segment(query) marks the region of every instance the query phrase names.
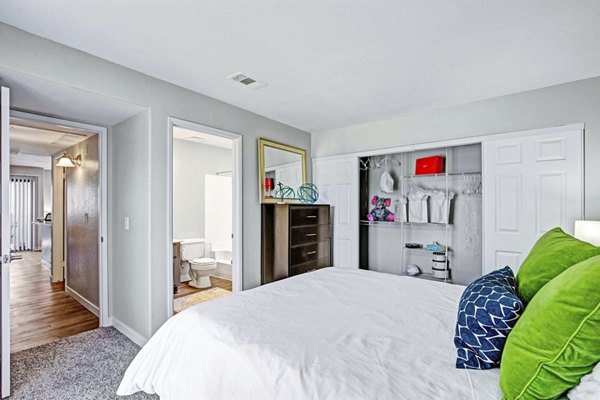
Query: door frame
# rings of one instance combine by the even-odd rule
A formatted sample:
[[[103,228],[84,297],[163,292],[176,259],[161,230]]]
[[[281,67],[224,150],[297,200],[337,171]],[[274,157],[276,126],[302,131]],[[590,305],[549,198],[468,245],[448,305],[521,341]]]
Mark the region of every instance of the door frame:
[[[232,286],[233,292],[243,291],[243,275],[242,271],[243,257],[243,223],[242,218],[243,214],[242,193],[243,188],[242,177],[242,143],[243,135],[219,129],[173,117],[168,117],[168,129],[169,133],[168,148],[167,201],[168,218],[167,231],[168,240],[167,244],[167,302],[168,306],[167,318],[172,317],[174,313],[173,306],[173,230],[173,128],[176,126],[216,136],[232,139],[233,164],[232,168],[233,214],[233,243]]]
[[[111,326],[111,321],[109,315],[109,291],[108,268],[108,212],[107,208],[108,204],[108,131],[106,127],[79,122],[27,112],[11,110],[11,118],[48,124],[84,130],[98,135],[99,141],[99,164],[100,184],[98,188],[100,192],[99,199],[99,210],[100,214],[99,233],[100,240],[98,244],[99,248],[99,326]]]

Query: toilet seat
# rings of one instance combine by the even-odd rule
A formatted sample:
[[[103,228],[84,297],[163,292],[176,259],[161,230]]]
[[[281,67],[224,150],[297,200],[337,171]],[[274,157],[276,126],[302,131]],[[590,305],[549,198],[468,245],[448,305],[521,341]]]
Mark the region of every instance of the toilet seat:
[[[190,264],[194,266],[192,268],[199,270],[208,270],[215,269],[216,267],[216,260],[211,258],[197,258],[199,259],[194,259],[190,261]]]

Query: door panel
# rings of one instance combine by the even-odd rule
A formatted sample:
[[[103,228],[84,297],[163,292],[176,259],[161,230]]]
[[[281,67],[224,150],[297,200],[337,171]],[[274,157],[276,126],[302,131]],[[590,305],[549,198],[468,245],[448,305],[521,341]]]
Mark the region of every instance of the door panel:
[[[9,203],[9,181],[10,177],[9,164],[9,121],[10,117],[9,100],[9,89],[1,86],[0,107],[0,148],[1,170],[0,174],[1,196],[2,201],[0,217],[0,223],[1,227],[0,240],[1,267],[0,273],[0,389],[2,398],[10,396],[10,322],[9,318],[10,312],[9,276],[10,270],[10,226]]]
[[[583,217],[583,131],[566,128],[554,128],[543,130],[527,132],[517,137],[484,141],[483,146],[484,240],[484,273],[509,264],[516,272],[537,239],[547,231],[555,227],[560,227],[567,233],[573,233],[574,221]]]
[[[333,228],[333,266],[358,268],[359,264],[359,194],[358,157],[352,157],[329,160],[313,160],[313,179],[320,192],[319,204],[331,204],[333,216],[332,224]]]
[[[522,178],[521,174],[510,174],[496,176],[496,232],[501,233],[517,233],[521,232],[521,228],[520,224],[522,211]]]

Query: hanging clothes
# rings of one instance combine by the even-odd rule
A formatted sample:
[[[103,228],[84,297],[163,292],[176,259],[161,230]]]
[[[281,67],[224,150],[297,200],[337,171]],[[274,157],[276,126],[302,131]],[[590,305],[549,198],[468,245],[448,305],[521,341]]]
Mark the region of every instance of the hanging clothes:
[[[450,209],[450,204],[455,195],[454,191],[446,193],[445,191],[437,190],[433,190],[429,192],[430,200],[430,223],[441,223],[445,224],[449,223]]]
[[[381,190],[385,193],[393,193],[394,191],[394,180],[388,170],[386,169],[382,174],[380,178],[380,186]]]
[[[399,199],[395,201],[396,205],[395,220],[401,222],[408,222],[408,212],[407,208],[408,200],[406,196],[404,196],[399,198]]]
[[[409,222],[420,223],[428,223],[428,207],[427,198],[429,197],[428,192],[418,186],[414,186],[408,194],[408,218]]]

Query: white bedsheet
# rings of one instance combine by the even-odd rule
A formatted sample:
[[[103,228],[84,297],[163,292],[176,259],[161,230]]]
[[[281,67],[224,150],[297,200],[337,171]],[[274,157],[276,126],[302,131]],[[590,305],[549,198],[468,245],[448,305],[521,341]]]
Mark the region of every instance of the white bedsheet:
[[[499,370],[471,371],[456,369],[453,339],[458,303],[464,287],[369,271],[334,268],[326,268],[192,307],[167,321],[140,352],[125,373],[118,395],[130,394],[141,390],[159,394],[162,400],[278,399],[285,400],[331,399],[356,400],[379,399],[452,399],[496,400],[502,398],[499,386]]]

